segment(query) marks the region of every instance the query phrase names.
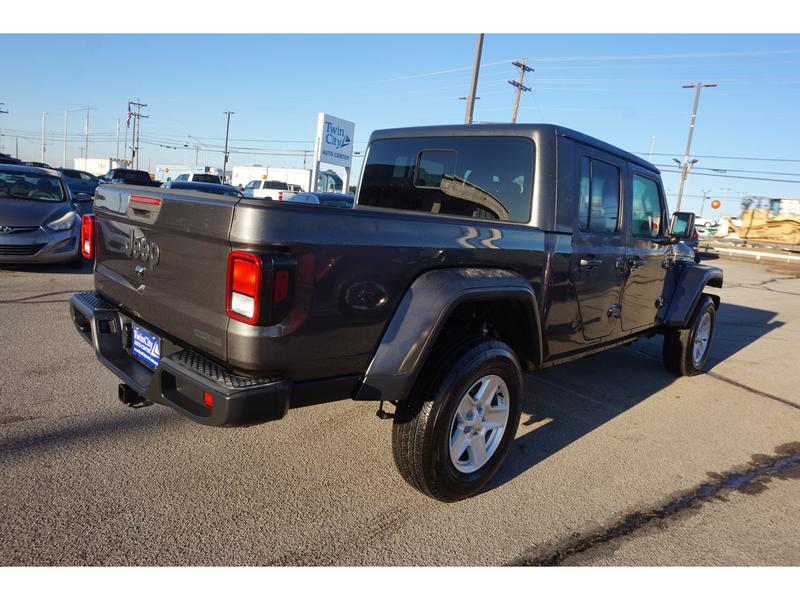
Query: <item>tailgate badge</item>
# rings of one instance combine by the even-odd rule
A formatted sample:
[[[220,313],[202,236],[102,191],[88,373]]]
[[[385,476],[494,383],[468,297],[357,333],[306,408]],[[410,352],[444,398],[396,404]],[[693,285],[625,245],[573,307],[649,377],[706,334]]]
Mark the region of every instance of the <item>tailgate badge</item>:
[[[144,236],[140,237],[136,237],[132,229],[125,245],[125,254],[129,257],[148,263],[152,269],[160,262],[160,249],[157,242],[148,241]]]

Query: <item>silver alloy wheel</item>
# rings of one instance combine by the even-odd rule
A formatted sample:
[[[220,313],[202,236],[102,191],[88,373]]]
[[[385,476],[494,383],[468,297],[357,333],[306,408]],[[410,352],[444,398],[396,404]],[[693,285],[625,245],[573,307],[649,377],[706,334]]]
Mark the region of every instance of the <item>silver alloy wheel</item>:
[[[509,392],[505,381],[497,375],[486,375],[472,384],[462,398],[451,423],[449,447],[451,461],[454,467],[462,473],[472,473],[484,466],[494,454],[502,439],[509,417]]]
[[[693,348],[693,356],[694,364],[698,366],[700,365],[710,343],[711,325],[711,315],[706,311],[701,318],[695,334]]]

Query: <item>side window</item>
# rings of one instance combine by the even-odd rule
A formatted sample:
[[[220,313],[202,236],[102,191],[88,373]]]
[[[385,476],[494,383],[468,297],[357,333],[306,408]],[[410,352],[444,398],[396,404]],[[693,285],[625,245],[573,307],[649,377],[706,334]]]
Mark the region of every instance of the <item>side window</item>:
[[[580,177],[578,219],[579,228],[584,231],[604,233],[617,231],[618,227],[620,196],[620,170],[615,166],[599,160],[582,157],[580,167]]]
[[[189,179],[189,175],[184,173],[185,174],[180,174],[176,179],[176,181],[186,181]]]
[[[662,204],[657,183],[653,179],[634,174],[632,182],[632,208],[631,233],[637,237],[658,238],[663,234],[662,227]]]

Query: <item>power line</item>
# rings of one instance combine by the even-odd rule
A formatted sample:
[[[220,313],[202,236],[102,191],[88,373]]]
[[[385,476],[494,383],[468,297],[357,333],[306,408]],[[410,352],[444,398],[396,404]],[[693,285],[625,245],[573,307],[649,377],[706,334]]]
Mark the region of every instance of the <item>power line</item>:
[[[769,171],[746,170],[736,169],[705,167],[695,167],[692,169],[695,171],[699,170],[712,171],[719,173],[729,172],[740,173],[764,174],[771,175],[794,176],[800,177],[800,173],[775,172]],[[671,168],[673,165],[653,163],[654,166]]]
[[[730,178],[748,180],[767,181],[772,182],[800,184],[800,180],[788,180],[768,178],[754,177],[730,175],[727,175],[715,173],[705,173],[699,172],[695,175],[724,178]],[[682,173],[678,170],[674,170],[662,169],[662,172],[677,173]]]
[[[711,155],[699,155],[695,154],[694,156],[698,158],[723,159],[728,160],[745,160],[771,162],[800,162],[800,158],[795,159],[781,158],[750,157],[725,156]],[[652,153],[656,156],[674,156],[678,152],[673,152],[671,153]],[[649,153],[643,152],[634,152],[634,154],[645,156]]]
[[[736,57],[749,56],[763,56],[793,54],[800,54],[800,49],[786,49],[782,50],[726,52],[692,53],[666,54],[618,55],[572,56],[545,56],[535,57],[531,60],[537,63],[552,62],[576,62],[580,61],[597,62],[670,59],[683,58],[687,59],[702,58]],[[364,83],[364,85],[427,77],[459,72],[468,71],[473,67],[459,67],[429,72],[425,72],[406,75]],[[498,65],[505,64],[515,59],[507,59],[479,64],[481,68]]]

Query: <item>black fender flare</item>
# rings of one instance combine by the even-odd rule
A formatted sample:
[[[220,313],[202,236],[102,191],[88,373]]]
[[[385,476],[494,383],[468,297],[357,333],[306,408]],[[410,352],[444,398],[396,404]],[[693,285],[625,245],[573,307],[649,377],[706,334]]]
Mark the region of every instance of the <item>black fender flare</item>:
[[[402,401],[408,396],[438,336],[455,308],[465,302],[481,300],[510,299],[521,301],[526,306],[536,356],[540,363],[542,354],[542,333],[537,300],[531,284],[519,274],[508,270],[489,268],[446,268],[426,272],[419,276],[407,290],[389,322],[365,375],[362,384],[354,396],[355,400],[375,400]]]
[[[703,290],[707,286],[721,288],[723,284],[723,272],[720,268],[707,265],[686,262],[681,264],[676,283],[675,291],[663,321],[663,326],[682,329],[687,328],[693,314],[703,294]],[[719,296],[711,295],[718,309],[720,302]]]

